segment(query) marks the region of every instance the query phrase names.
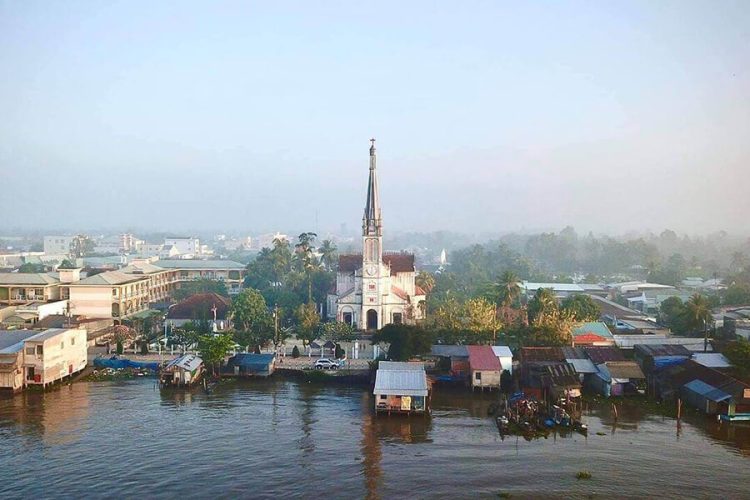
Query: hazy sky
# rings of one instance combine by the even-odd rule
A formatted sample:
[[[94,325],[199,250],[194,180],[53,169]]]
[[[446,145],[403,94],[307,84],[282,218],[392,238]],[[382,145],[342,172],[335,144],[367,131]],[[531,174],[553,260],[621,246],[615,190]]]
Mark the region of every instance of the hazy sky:
[[[750,8],[749,1],[433,2],[44,2],[0,1],[0,228],[27,227],[264,230],[314,228],[316,211],[320,231],[360,225],[366,189],[369,137],[377,137],[381,194],[386,229],[491,231],[559,229],[566,225],[619,234],[631,229],[740,232],[750,230]]]

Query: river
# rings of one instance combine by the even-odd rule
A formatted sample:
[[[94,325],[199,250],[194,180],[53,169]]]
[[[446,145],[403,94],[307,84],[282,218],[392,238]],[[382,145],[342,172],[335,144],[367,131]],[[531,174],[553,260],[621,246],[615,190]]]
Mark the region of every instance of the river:
[[[531,441],[499,436],[486,410],[493,397],[435,388],[432,418],[373,417],[368,390],[279,380],[228,382],[210,394],[159,391],[152,378],[117,382],[80,382],[45,393],[27,393],[0,400],[0,498],[246,498],[297,497],[346,498],[429,498],[495,497],[504,492],[515,498],[563,496],[666,497],[749,497],[750,431],[748,427],[720,425],[695,416],[677,428],[675,420],[651,414],[641,408],[621,409],[615,425],[607,407],[594,408],[586,418],[590,429],[588,438],[575,434]],[[593,478],[578,481],[577,471],[588,470]]]

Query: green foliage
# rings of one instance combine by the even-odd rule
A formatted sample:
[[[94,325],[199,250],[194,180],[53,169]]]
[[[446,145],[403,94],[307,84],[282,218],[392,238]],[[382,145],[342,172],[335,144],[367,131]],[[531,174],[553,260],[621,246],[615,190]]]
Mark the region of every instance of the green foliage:
[[[256,290],[249,288],[244,290],[233,299],[230,310],[235,330],[234,337],[237,343],[243,346],[257,348],[265,345],[273,339],[273,318],[262,295]]]
[[[723,353],[733,366],[736,372],[742,377],[746,377],[750,376],[750,342],[743,339],[729,343],[724,350]]]
[[[686,306],[679,297],[669,297],[660,304],[659,321],[663,324],[671,329],[673,333],[683,334],[687,332],[688,328],[686,320]]]
[[[494,286],[496,292],[498,304],[505,307],[509,307],[516,304],[521,293],[520,280],[518,276],[512,271],[504,271],[500,276]]]
[[[322,325],[321,333],[322,337],[335,343],[342,342],[353,341],[356,337],[353,328],[348,323],[340,322],[329,322]]]
[[[337,255],[337,248],[335,244],[330,240],[326,239],[322,243],[318,250],[321,255],[320,259],[326,271],[336,271],[338,262]]]
[[[124,352],[124,345],[122,340],[118,340],[116,343],[116,352],[118,355],[122,355]]]
[[[411,325],[402,325],[390,324],[375,333],[372,339],[372,344],[377,344],[383,342],[389,344],[388,357],[394,361],[406,361],[415,356],[425,354],[430,352],[433,341],[432,336],[426,331],[420,327]]]
[[[592,474],[588,471],[584,470],[580,471],[576,474],[576,479],[581,480],[588,480],[592,478]]]
[[[552,289],[544,288],[540,288],[535,293],[533,298],[529,301],[528,308],[528,318],[530,323],[533,323],[539,317],[557,312],[558,308],[557,300]]]
[[[94,241],[87,236],[79,234],[72,239],[70,246],[70,255],[75,259],[84,257],[93,253],[95,245]]]
[[[77,267],[78,266],[74,262],[69,259],[64,259],[60,265],[59,264],[58,269],[76,269]]]
[[[746,305],[750,304],[750,285],[743,283],[731,283],[723,293],[723,303],[726,305]]]
[[[452,298],[445,301],[429,315],[426,325],[435,333],[435,337],[445,343],[482,344],[490,342],[495,336],[501,325],[497,318],[495,305],[482,297],[469,299],[462,303]]]
[[[334,350],[336,359],[342,359],[345,355],[345,350],[337,343]]]
[[[45,273],[45,266],[41,264],[25,263],[19,267],[18,272],[26,274],[35,273]]]
[[[601,316],[601,308],[589,295],[583,294],[576,294],[566,297],[562,302],[561,309],[569,313],[575,320],[583,322],[588,321],[595,321]]]
[[[686,326],[693,331],[702,331],[708,327],[708,325],[712,320],[711,309],[708,301],[705,296],[698,294],[693,294],[685,305],[685,316]]]
[[[297,322],[296,337],[303,341],[303,345],[307,345],[317,338],[320,319],[314,304],[300,304],[295,312],[296,322]]]
[[[436,282],[434,275],[426,271],[421,270],[417,274],[415,278],[415,284],[427,293],[429,294],[435,286]]]
[[[300,357],[300,351],[297,345],[295,345],[292,350],[292,357],[295,358],[295,359]]]
[[[176,289],[173,294],[173,298],[178,301],[180,301],[197,294],[206,293],[215,293],[225,297],[228,296],[227,290],[224,282],[217,280],[203,279],[181,283],[180,288]]]
[[[228,335],[223,334],[221,335],[201,335],[198,339],[198,350],[201,357],[206,365],[211,367],[212,371],[216,373],[215,367],[223,361],[234,345],[233,339]]]

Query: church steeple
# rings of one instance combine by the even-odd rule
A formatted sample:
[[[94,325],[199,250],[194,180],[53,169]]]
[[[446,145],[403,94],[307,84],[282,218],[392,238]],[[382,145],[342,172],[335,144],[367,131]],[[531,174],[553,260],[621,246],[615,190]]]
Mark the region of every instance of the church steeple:
[[[363,236],[382,236],[382,225],[378,186],[376,172],[376,159],[375,138],[371,139],[370,155],[369,178],[366,203],[364,211],[363,222]]]

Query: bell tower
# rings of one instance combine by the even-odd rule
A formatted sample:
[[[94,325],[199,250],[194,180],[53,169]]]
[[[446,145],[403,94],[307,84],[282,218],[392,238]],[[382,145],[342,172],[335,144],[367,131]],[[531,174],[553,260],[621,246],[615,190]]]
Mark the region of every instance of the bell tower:
[[[362,283],[362,293],[363,307],[362,316],[364,327],[369,330],[378,329],[383,324],[381,301],[381,294],[383,270],[382,251],[382,223],[379,193],[376,171],[376,157],[375,138],[371,139],[368,189],[362,224],[363,248]]]

